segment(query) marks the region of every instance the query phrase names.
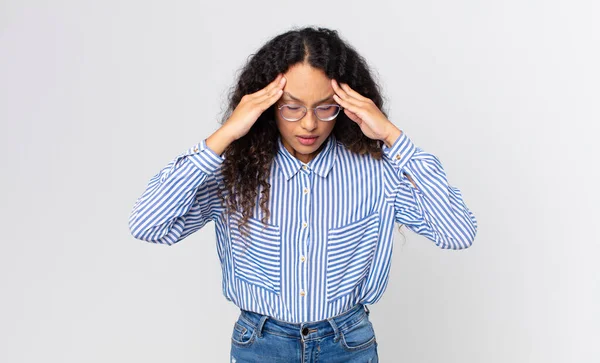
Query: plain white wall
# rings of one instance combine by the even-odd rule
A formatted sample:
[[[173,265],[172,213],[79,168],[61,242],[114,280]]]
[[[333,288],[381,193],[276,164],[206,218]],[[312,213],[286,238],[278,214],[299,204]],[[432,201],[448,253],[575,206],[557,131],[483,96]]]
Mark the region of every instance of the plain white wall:
[[[336,29],[368,60],[382,82],[391,118],[417,145],[441,158],[451,184],[458,187],[480,223],[474,246],[464,251],[443,251],[425,238],[405,230],[406,243],[398,233],[389,286],[382,300],[371,307],[382,362],[600,362],[600,277],[596,261],[600,250],[597,230],[599,213],[598,168],[600,29],[597,1],[392,1],[298,2],[100,1],[0,1],[0,153],[2,168],[0,283],[0,362],[227,362],[232,328],[240,310],[223,298],[213,223],[173,247],[150,244],[129,236],[127,216],[150,178],[178,154],[215,131],[227,91],[247,57],[271,37],[294,26],[321,25]]]

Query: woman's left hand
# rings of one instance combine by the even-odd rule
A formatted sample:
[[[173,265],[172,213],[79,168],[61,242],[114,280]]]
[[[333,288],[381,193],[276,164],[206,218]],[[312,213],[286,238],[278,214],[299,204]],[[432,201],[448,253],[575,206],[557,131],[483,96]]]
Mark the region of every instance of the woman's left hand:
[[[359,125],[363,133],[368,137],[372,139],[386,141],[393,135],[397,133],[399,129],[391,122],[387,118],[379,109],[372,100],[361,95],[352,89],[346,84],[342,82],[341,87],[334,78],[330,81],[335,92],[334,99],[338,104],[344,108],[344,112],[348,117]]]

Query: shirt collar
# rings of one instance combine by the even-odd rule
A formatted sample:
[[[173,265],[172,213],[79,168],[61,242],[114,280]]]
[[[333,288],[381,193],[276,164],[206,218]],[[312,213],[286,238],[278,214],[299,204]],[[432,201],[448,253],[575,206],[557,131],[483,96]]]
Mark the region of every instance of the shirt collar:
[[[336,159],[337,151],[337,142],[333,133],[330,133],[322,150],[310,161],[306,164],[309,169],[313,171],[318,175],[325,178],[333,166]],[[290,154],[283,144],[281,138],[281,134],[278,137],[278,151],[275,157],[275,160],[282,171],[287,181],[297,173],[305,164]]]

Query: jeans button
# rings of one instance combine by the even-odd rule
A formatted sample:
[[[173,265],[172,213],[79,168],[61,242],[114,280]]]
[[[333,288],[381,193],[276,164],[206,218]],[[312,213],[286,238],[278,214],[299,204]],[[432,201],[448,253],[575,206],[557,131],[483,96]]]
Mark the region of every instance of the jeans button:
[[[302,334],[306,336],[307,334],[308,336],[308,328],[306,327],[305,326],[302,330]]]

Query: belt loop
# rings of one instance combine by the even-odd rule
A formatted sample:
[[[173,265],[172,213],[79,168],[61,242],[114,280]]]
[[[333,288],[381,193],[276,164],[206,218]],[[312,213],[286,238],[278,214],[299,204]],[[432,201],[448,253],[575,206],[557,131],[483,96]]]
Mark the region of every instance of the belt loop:
[[[257,332],[257,336],[260,338],[262,337],[262,333],[263,327],[266,321],[269,317],[268,315],[263,315],[258,323],[256,328]]]
[[[332,327],[334,331],[334,337],[333,342],[336,343],[337,343],[340,338],[339,333],[340,335],[339,330],[337,325],[335,322],[334,318],[327,318],[328,321]]]
[[[370,312],[369,308],[365,305],[363,305],[364,308],[367,315],[371,314],[370,313]]]

